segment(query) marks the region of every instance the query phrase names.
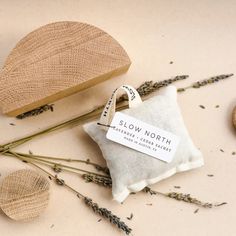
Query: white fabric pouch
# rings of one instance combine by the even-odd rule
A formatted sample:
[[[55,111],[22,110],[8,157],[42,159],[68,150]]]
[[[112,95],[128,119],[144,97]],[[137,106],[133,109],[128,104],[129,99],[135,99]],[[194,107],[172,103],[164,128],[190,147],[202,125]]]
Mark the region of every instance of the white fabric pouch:
[[[129,108],[121,111],[122,113],[130,116],[148,124],[171,133],[179,137],[179,142],[171,161],[167,162],[153,157],[147,154],[113,141],[107,139],[106,134],[115,113],[115,109],[117,88],[113,93],[106,105],[99,121],[92,122],[84,125],[84,129],[99,146],[106,161],[112,178],[112,192],[114,199],[119,202],[123,202],[130,192],[138,192],[148,185],[154,184],[161,180],[171,176],[178,172],[184,171],[199,167],[204,164],[203,158],[201,153],[192,142],[183,120],[177,101],[177,92],[175,86],[169,86],[161,90],[161,93],[143,102],[138,93],[134,88],[128,85],[124,85],[120,87],[127,92],[129,100]]]

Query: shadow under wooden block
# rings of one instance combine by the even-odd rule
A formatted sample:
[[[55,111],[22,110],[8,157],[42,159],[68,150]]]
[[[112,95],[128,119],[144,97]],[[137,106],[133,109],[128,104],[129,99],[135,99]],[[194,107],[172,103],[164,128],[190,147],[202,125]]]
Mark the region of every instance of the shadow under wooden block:
[[[121,74],[125,72],[129,69],[131,62],[126,52],[117,41],[105,32],[98,28],[88,24],[76,22],[56,22],[44,26],[32,32],[22,39],[11,52],[6,61],[0,75],[0,106],[4,114],[15,116],[62,98],[92,86],[110,78]]]

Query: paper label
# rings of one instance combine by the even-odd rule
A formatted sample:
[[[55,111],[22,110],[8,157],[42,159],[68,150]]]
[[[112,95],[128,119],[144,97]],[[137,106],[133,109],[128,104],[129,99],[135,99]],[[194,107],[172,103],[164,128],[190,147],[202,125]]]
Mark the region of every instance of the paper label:
[[[171,133],[164,130],[148,124],[142,121],[130,116],[120,112],[116,112],[106,135],[107,139],[108,139],[123,145],[161,160],[169,163],[173,158],[179,142],[179,137]]]

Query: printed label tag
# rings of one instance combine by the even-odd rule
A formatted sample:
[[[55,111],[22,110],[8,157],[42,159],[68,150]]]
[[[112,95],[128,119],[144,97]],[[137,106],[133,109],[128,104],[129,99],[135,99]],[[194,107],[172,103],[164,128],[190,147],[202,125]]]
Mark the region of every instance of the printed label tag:
[[[179,137],[171,133],[156,127],[148,124],[135,118],[120,112],[116,112],[106,135],[107,139],[111,140],[118,143],[146,154],[166,162],[170,162],[173,158],[179,142]]]

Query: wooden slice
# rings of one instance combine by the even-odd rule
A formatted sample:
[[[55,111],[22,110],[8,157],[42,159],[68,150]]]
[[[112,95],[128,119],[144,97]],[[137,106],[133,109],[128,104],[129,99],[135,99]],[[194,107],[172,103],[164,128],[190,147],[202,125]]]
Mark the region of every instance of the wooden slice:
[[[236,129],[236,105],[233,110],[232,116],[232,120],[234,128]]]
[[[84,23],[72,22],[58,22],[46,25],[32,32],[22,39],[11,52],[6,61],[0,76],[0,106],[3,112],[11,116],[15,116],[49,103],[87,88],[112,77],[118,75],[127,71],[131,63],[130,59],[125,51],[116,40],[99,28]]]
[[[12,173],[5,178],[0,185],[0,207],[7,216],[15,220],[20,221],[28,221],[33,219],[40,215],[44,210],[47,206],[49,201],[49,183],[47,179],[36,172],[28,169],[24,169]]]

